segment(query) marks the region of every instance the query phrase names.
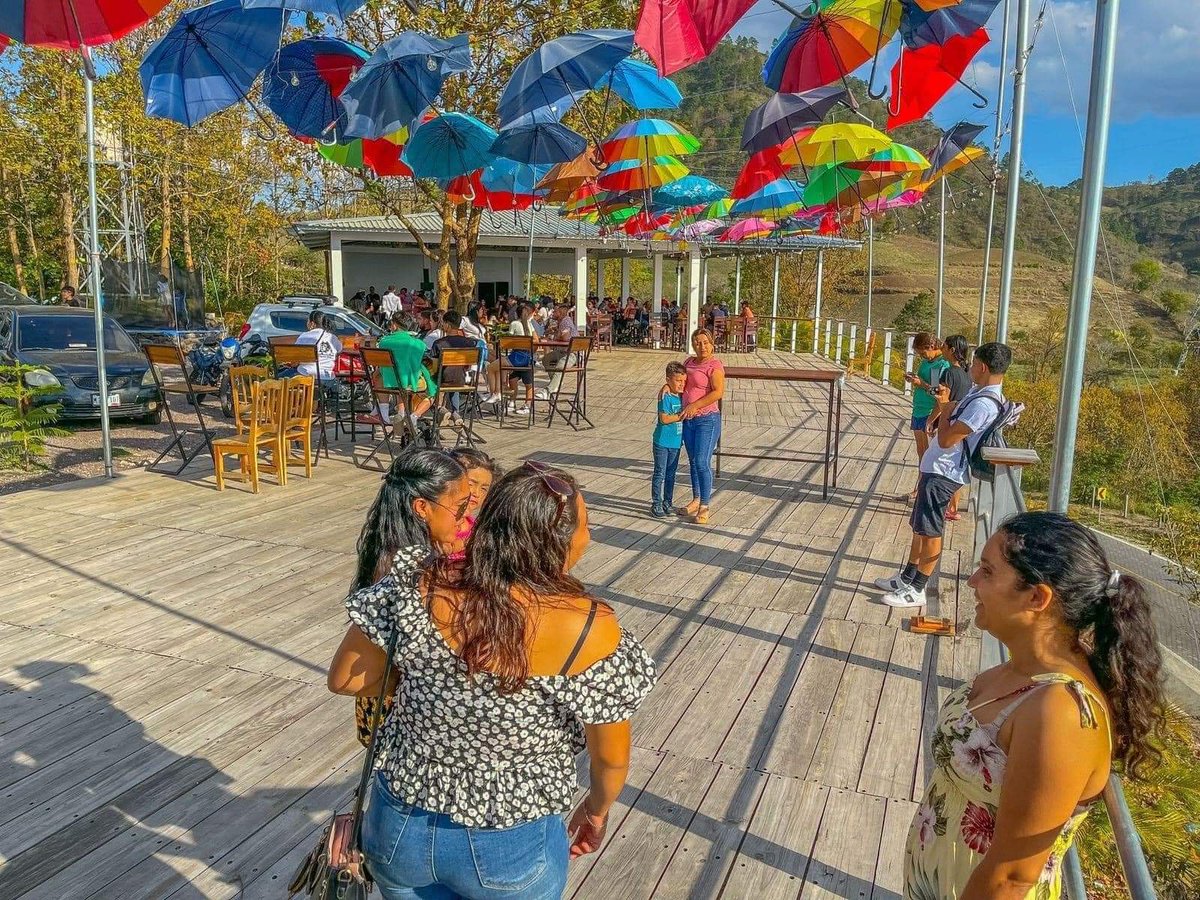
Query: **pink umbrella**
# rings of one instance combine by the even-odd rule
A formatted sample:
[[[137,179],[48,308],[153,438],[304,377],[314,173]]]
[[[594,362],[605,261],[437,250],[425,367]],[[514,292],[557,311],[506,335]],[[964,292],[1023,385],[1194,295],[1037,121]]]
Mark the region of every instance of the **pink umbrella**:
[[[753,6],[756,0],[644,0],[635,33],[635,42],[646,51],[662,75],[669,75],[707,57],[738,20]]]
[[[675,231],[675,236],[680,239],[689,240],[695,240],[703,236],[723,228],[725,224],[722,220],[716,219],[705,219],[685,226]]]
[[[777,223],[759,218],[750,218],[738,222],[732,225],[719,236],[718,241],[725,243],[733,243],[758,239],[769,236],[777,227]]]
[[[863,204],[864,211],[870,215],[880,214],[893,209],[909,207],[923,201],[923,192],[910,189],[893,198],[885,199],[874,199]]]

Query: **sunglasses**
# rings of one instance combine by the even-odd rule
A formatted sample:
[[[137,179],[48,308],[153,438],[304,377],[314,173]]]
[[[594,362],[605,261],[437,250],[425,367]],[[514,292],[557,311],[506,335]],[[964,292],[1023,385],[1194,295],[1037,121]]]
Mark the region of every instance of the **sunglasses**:
[[[556,527],[561,520],[567,504],[574,496],[575,490],[567,481],[555,474],[553,469],[537,461],[526,461],[522,467],[536,474],[548,490],[554,495],[558,502],[558,510],[552,527]]]
[[[437,501],[427,501],[451,513],[454,517],[456,521],[461,521],[466,517],[466,513],[471,499],[469,495],[457,508],[452,508]]]

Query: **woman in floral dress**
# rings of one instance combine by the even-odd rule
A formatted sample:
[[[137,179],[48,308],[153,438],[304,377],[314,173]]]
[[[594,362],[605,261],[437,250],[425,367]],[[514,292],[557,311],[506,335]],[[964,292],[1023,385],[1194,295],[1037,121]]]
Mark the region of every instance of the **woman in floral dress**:
[[[1112,568],[1092,533],[1066,517],[1049,513],[1027,513],[1010,520],[986,543],[978,569],[968,583],[976,592],[975,622],[1009,648],[1010,659],[953,692],[943,705],[932,741],[933,772],[908,837],[905,856],[905,900],[1057,900],[1061,895],[1061,863],[1076,831],[1104,787],[1115,760],[1129,777],[1137,777],[1156,754],[1149,740],[1160,720],[1159,652],[1146,594],[1139,581]]]

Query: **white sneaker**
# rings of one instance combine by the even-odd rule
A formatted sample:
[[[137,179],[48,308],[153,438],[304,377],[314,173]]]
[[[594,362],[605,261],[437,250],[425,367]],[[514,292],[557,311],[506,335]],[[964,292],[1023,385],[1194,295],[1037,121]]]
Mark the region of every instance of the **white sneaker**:
[[[904,609],[924,607],[927,603],[925,591],[915,589],[912,585],[904,584],[898,589],[882,596],[882,602],[891,607]]]
[[[886,592],[894,592],[900,589],[905,583],[902,579],[900,572],[892,576],[876,578],[873,584],[879,589]]]
[[[548,390],[544,388],[537,388],[535,391],[535,398],[539,400],[550,400],[550,394]]]
[[[497,404],[503,399],[501,395],[496,393],[488,393],[481,399],[480,403],[491,404]]]
[[[505,410],[506,414],[515,414],[517,411],[517,407],[515,401],[508,401],[505,405]]]
[[[528,415],[530,410],[528,405],[523,405],[515,407],[513,411],[515,415]]]

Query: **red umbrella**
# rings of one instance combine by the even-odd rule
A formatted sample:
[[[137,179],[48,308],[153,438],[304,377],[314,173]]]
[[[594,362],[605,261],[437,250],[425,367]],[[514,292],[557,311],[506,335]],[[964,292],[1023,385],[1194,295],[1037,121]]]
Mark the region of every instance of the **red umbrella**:
[[[662,75],[669,75],[707,57],[732,27],[754,4],[757,0],[644,0],[635,32],[635,42],[646,51]]]
[[[25,44],[68,49],[105,44],[126,35],[142,25],[166,6],[171,0],[17,0],[13,2],[6,0],[0,22],[6,35]]]
[[[800,128],[792,137],[778,145],[752,154],[744,165],[730,193],[731,198],[741,199],[749,196],[774,181],[786,176],[792,166],[780,161],[779,156],[783,150],[799,143],[813,133],[814,128]]]
[[[892,100],[889,104],[888,130],[924,117],[947,92],[960,81],[965,70],[980,49],[990,41],[986,29],[980,28],[970,35],[950,37],[944,44],[930,44],[915,50],[902,47],[900,58],[893,68],[891,75]]]

